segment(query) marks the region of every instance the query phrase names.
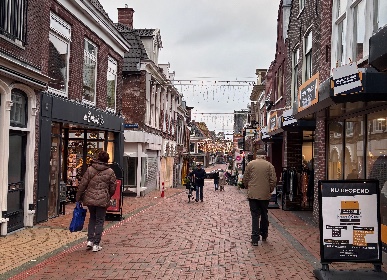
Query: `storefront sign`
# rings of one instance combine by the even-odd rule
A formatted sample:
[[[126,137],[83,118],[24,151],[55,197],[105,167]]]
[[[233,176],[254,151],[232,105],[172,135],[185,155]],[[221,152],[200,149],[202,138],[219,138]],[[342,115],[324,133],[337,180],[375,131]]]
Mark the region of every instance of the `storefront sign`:
[[[93,123],[98,125],[102,125],[104,124],[104,120],[103,116],[99,114],[94,115],[90,112],[92,111],[87,111],[89,112],[85,114],[83,118],[83,120],[87,121],[89,123]]]
[[[382,261],[381,238],[379,207],[379,182],[376,180],[347,180],[343,181],[319,181],[320,221],[320,240],[321,262],[365,262],[376,263]]]
[[[139,127],[138,123],[125,123],[124,126],[124,128],[138,128]]]
[[[333,69],[332,77],[333,79],[333,83],[334,95],[341,95],[357,93],[362,91],[361,77],[357,67],[356,63],[352,63]]]
[[[262,135],[261,137],[262,141],[264,139],[270,138],[270,134],[269,136],[267,127],[263,127],[261,131]]]
[[[274,113],[271,113],[269,120],[269,131],[272,131],[278,128],[277,116],[277,112],[272,112]]]
[[[314,74],[310,79],[300,86],[298,98],[298,112],[299,112],[314,104],[318,102],[318,95],[319,77],[319,73]]]

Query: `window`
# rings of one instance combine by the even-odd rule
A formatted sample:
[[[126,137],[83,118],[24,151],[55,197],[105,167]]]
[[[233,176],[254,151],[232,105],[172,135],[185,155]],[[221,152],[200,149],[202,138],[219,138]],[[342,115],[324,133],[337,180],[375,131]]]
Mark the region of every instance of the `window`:
[[[344,13],[345,15],[347,4],[347,0],[337,0],[337,18],[341,17]]]
[[[277,96],[275,101],[279,100],[282,97],[283,93],[283,75],[282,66],[280,66],[277,72]]]
[[[337,62],[340,64],[337,66],[340,66],[344,64],[343,62],[345,61],[345,56],[346,38],[345,40],[346,32],[346,22],[347,21],[343,20],[342,21],[338,23],[338,36],[337,55]]]
[[[67,96],[68,76],[69,54],[71,35],[71,29],[70,25],[65,22],[55,14],[51,13],[50,16],[50,23],[49,46],[49,52],[48,71],[50,79],[48,83],[48,92],[55,93],[61,95]]]
[[[329,133],[328,156],[328,180],[342,179],[342,159],[341,161],[342,153],[343,139],[342,135],[343,129],[343,122],[334,122],[329,124],[328,129]]]
[[[346,134],[345,136],[344,159],[344,179],[351,179],[364,178],[364,160],[363,162],[364,154],[364,140],[362,135],[360,135],[360,128],[363,122],[363,116],[359,116],[346,120],[345,125]]]
[[[292,56],[292,97],[293,102],[297,100],[298,90],[298,67],[299,55],[299,51],[298,47],[293,51]]]
[[[305,80],[303,81],[307,81],[312,75],[312,32],[309,32],[307,36],[304,38],[305,46],[305,61],[304,78]]]
[[[377,27],[380,28],[387,24],[387,1],[383,0],[376,0],[378,1],[377,8]]]
[[[21,45],[25,43],[26,35],[25,29],[26,27],[26,18],[27,0],[0,0],[0,34],[15,42],[16,43]]]
[[[305,6],[305,0],[299,0],[299,11],[301,12]]]
[[[97,64],[97,47],[92,43],[89,40],[85,39],[84,44],[84,54],[83,77],[83,94],[82,99],[87,103],[95,104],[96,92],[96,86]]]
[[[18,90],[13,90],[11,96],[12,102],[13,104],[11,108],[10,117],[11,126],[22,127],[27,127],[27,98],[26,94]]]
[[[383,123],[385,122],[385,118],[376,118],[378,119],[373,119],[372,128],[371,133],[382,133],[383,131]]]
[[[356,62],[357,61],[364,58],[363,57],[363,51],[365,36],[365,29],[366,25],[365,18],[365,0],[364,0],[354,7],[354,35],[353,33],[354,39],[354,46],[353,50],[354,52],[353,56]]]
[[[116,108],[116,95],[117,75],[117,61],[110,57],[108,57],[108,61],[107,80],[107,108],[115,112]]]

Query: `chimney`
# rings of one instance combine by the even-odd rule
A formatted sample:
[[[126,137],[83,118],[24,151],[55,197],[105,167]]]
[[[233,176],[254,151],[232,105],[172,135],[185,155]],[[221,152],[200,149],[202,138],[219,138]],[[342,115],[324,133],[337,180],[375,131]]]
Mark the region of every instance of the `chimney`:
[[[132,29],[133,29],[133,16],[134,12],[133,8],[128,8],[126,4],[125,7],[126,8],[117,8],[118,12],[118,22]]]

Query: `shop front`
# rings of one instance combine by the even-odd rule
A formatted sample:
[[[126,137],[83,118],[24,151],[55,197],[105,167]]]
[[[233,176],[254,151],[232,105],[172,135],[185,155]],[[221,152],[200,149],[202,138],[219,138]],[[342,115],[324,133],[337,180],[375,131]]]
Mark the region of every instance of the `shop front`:
[[[95,158],[99,151],[104,150],[110,154],[110,161],[122,166],[123,144],[123,119],[117,116],[58,97],[43,94],[41,104],[39,160],[38,182],[36,206],[36,223],[42,222],[59,215],[65,202],[75,202],[75,195],[82,176],[93,158]]]
[[[315,192],[319,180],[378,179],[381,193],[380,205],[382,236],[382,241],[386,250],[387,238],[387,124],[387,102],[386,98],[387,90],[387,74],[376,71],[372,68],[365,68],[357,69],[356,65],[345,65],[333,70],[333,76],[320,84],[317,103],[294,115],[299,121],[314,115],[316,120],[314,156],[315,178]],[[315,218],[319,217],[316,203],[313,210]]]

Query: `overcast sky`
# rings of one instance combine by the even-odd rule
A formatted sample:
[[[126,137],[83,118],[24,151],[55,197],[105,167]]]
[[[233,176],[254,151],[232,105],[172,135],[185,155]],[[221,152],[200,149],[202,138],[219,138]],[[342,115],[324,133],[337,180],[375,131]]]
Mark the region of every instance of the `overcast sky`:
[[[232,132],[233,115],[207,114],[200,113],[231,113],[235,110],[246,109],[252,89],[248,82],[232,83],[240,86],[228,86],[233,81],[256,81],[255,70],[259,68],[267,69],[275,56],[276,35],[278,8],[280,0],[99,0],[110,17],[114,22],[118,21],[117,8],[124,8],[125,4],[134,9],[134,28],[160,29],[163,47],[160,52],[159,63],[170,63],[171,70],[176,72],[175,80],[190,80],[186,82],[175,82],[177,89],[183,94],[188,106],[195,107],[193,111],[193,118],[198,121],[205,121],[210,130]],[[231,81],[222,86],[218,81]]]

